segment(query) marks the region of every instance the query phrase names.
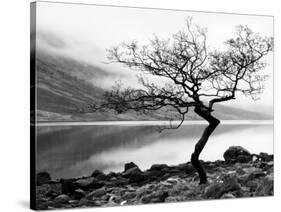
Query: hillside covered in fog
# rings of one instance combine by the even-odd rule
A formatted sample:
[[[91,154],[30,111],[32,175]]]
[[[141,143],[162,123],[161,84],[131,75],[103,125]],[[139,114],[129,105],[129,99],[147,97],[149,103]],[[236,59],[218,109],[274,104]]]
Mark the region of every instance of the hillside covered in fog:
[[[88,64],[69,58],[49,53],[40,49],[36,54],[36,70],[37,80],[36,84],[37,88],[37,110],[36,112],[38,121],[90,121],[135,120],[167,120],[168,118],[164,109],[147,114],[139,114],[133,111],[122,114],[117,114],[113,111],[88,113],[87,106],[92,103],[97,103],[102,100],[103,88],[97,86],[94,82],[98,82],[100,78],[101,80],[112,74],[105,70],[93,65]],[[214,113],[217,117],[223,120],[267,120],[272,119],[272,108],[265,108],[263,111],[267,111],[267,113],[258,112],[222,105],[216,105]],[[200,119],[193,111],[190,111],[186,120],[195,120]]]

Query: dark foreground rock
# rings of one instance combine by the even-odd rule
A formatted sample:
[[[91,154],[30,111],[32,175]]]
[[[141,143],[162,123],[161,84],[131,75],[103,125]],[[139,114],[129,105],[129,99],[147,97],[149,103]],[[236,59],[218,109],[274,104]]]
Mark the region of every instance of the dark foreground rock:
[[[233,163],[237,162],[242,163],[246,163],[252,160],[252,157],[249,151],[240,146],[232,146],[228,149],[226,150],[223,156],[226,162],[230,162]]]
[[[51,180],[51,177],[49,173],[45,172],[41,172],[37,174],[37,179],[36,177],[37,185],[41,185],[47,183]]]
[[[125,165],[123,172],[119,173],[112,172],[108,174],[95,170],[90,176],[76,179],[67,179],[56,181],[52,181],[45,175],[45,181],[37,186],[37,210],[60,208],[91,207],[123,205],[130,205],[165,202],[173,202],[193,200],[234,198],[273,195],[273,155],[269,155],[265,153],[258,154],[255,161],[249,160],[240,160],[238,157],[242,155],[248,157],[248,150],[234,147],[227,150],[225,161],[205,162],[201,162],[207,171],[208,179],[208,183],[204,185],[198,185],[198,178],[197,174],[190,163],[180,164],[176,166],[169,166],[165,164],[153,164],[150,169],[143,171],[134,163],[129,163]]]

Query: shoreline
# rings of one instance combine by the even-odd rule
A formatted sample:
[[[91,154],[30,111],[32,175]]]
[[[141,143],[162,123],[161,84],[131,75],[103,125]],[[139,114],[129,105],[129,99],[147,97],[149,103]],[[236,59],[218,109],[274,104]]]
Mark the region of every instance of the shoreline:
[[[36,206],[38,210],[61,208],[92,207],[101,207],[123,205],[133,205],[166,202],[177,202],[193,200],[200,200],[267,196],[273,195],[273,166],[274,168],[273,156],[266,153],[255,154],[251,154],[241,147],[245,151],[243,155],[233,154],[233,149],[229,148],[224,155],[224,160],[201,162],[205,169],[208,177],[208,184],[198,185],[199,180],[196,171],[189,162],[173,166],[169,166],[165,164],[155,164],[146,170],[140,170],[138,166],[132,162],[124,164],[124,171],[120,172],[112,172],[105,174],[98,170],[94,170],[91,176],[56,180],[51,180],[51,176],[46,172],[37,173]]]

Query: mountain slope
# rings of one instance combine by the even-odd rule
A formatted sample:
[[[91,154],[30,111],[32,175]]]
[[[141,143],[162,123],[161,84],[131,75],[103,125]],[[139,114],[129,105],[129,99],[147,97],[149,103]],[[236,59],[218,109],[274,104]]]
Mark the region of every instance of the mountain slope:
[[[92,79],[97,79],[108,76],[110,74],[106,70],[71,59],[65,58],[41,51],[37,53],[36,64],[37,84],[37,110],[36,112],[38,121],[84,121],[127,120],[167,120],[167,112],[163,109],[146,114],[143,114],[132,111],[122,114],[117,114],[113,111],[90,113],[82,113],[82,108],[84,108],[91,103],[101,101],[104,90],[96,86],[91,83]],[[222,120],[232,120],[245,119],[257,120],[272,119],[271,115],[241,109],[222,105],[216,105],[214,113],[215,116]],[[201,119],[191,109],[185,118],[188,120],[194,120]],[[173,117],[173,114],[169,113],[169,115]]]
[[[46,54],[38,54],[36,60],[36,72],[37,76],[36,80],[37,92],[37,109],[40,111],[44,111],[56,113],[70,114],[77,112],[77,109],[88,103],[95,101],[96,99],[100,99],[103,92],[100,88],[94,86],[89,82],[85,80],[88,78],[92,78],[106,75],[106,73],[89,66],[85,70],[85,66],[73,60],[49,56],[48,58]],[[83,70],[81,74],[79,70]]]

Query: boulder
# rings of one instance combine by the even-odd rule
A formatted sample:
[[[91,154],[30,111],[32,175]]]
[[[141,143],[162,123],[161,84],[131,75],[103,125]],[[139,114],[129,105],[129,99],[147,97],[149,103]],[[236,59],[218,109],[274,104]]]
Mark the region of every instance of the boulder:
[[[150,177],[148,178],[153,178],[158,179],[158,177],[161,177],[163,173],[161,171],[155,170],[150,170],[145,172],[146,176]]]
[[[240,163],[246,163],[252,160],[252,158],[250,152],[243,148],[244,147],[238,146],[231,146],[224,152],[223,156],[226,162],[231,163],[239,162]]]
[[[187,174],[191,174],[195,173],[195,169],[194,168],[191,164],[192,163],[182,163],[184,164],[179,164],[177,167],[178,170]]]
[[[236,161],[236,162],[241,163],[247,163],[251,161],[252,160],[251,156],[242,155],[238,155]]]
[[[136,167],[138,167],[135,163],[131,162],[130,163],[126,163],[124,166],[124,172],[125,172],[130,169]]]
[[[132,199],[136,197],[136,193],[134,192],[125,192],[125,194],[123,196],[124,199],[129,200],[127,199]]]
[[[91,188],[92,183],[95,181],[96,181],[96,179],[92,177],[88,178],[82,179],[80,179],[72,183],[73,187],[77,189],[81,188],[82,189],[87,189]]]
[[[91,177],[94,177],[98,180],[103,181],[107,180],[107,176],[101,171],[99,170],[95,170],[91,175]]]
[[[204,196],[208,198],[219,198],[223,195],[222,192],[223,188],[223,184],[221,183],[215,183],[211,185],[206,189]]]
[[[167,191],[157,191],[150,194],[146,195],[145,195],[141,197],[140,202],[145,204],[152,203],[156,203],[165,202],[165,199],[169,196]]]
[[[131,176],[133,174],[138,174],[143,172],[137,167],[133,167],[129,169],[121,175],[126,178],[127,178]]]
[[[273,161],[273,155],[270,155],[266,153],[262,152],[259,154],[259,156],[262,160],[266,162]]]
[[[69,204],[71,204],[75,205],[79,203],[79,200],[69,200],[69,202],[68,200]]]
[[[104,184],[103,182],[99,182],[96,178],[92,177],[88,177],[90,178],[80,179],[72,183],[72,187],[75,189],[79,189],[80,188],[84,190],[91,189],[89,188],[96,189],[100,188],[105,185]]]
[[[62,179],[61,182],[61,193],[63,194],[67,194],[72,193],[76,190],[75,189],[72,184],[75,180],[76,182],[76,179],[68,179],[66,180]]]
[[[36,182],[38,186],[49,182],[51,179],[51,177],[49,173],[47,172],[41,172],[37,174]]]
[[[224,199],[235,198],[235,196],[233,194],[229,193],[224,193],[226,194],[222,195],[221,199]]]
[[[262,169],[266,167],[267,163],[262,161],[255,161],[255,162],[254,166],[258,168],[261,168]]]
[[[144,174],[137,172],[132,174],[131,174],[129,178],[129,183],[139,183],[147,180],[148,179]]]
[[[257,179],[261,177],[267,176],[265,175],[267,174],[263,171],[262,171],[256,170],[258,171],[255,171],[249,174],[248,179],[249,181]]]
[[[268,162],[267,162],[265,166],[264,165],[263,170],[272,173],[270,172],[274,172],[273,171],[274,162],[272,161]]]
[[[167,164],[153,164],[150,169],[152,171],[156,171],[154,170],[158,171],[161,171],[162,169],[169,168]]]
[[[76,200],[79,200],[84,197],[86,193],[85,192],[84,190],[80,189],[76,189],[73,194],[73,198]]]
[[[87,198],[97,198],[103,196],[107,193],[105,189],[106,188],[102,188],[98,189],[92,192],[87,195]]]
[[[52,198],[52,199],[56,197],[60,194],[59,191],[57,191],[52,189],[48,191],[47,190],[46,197],[48,197]]]
[[[114,172],[109,172],[111,173],[107,174],[107,179],[117,178],[118,176],[118,174]]]
[[[127,178],[119,177],[115,179],[105,183],[107,187],[113,187],[127,185],[129,181],[129,179]]]
[[[55,202],[58,203],[68,203],[69,199],[70,200],[69,196],[65,194],[62,194],[60,195],[55,198]]]

